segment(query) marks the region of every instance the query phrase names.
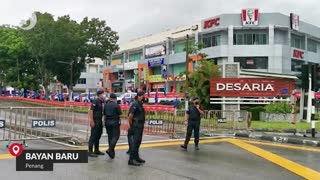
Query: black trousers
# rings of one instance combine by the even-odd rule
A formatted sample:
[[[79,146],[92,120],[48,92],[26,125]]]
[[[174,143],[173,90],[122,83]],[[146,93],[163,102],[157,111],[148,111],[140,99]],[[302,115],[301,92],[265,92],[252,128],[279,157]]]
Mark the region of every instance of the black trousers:
[[[127,136],[129,149],[128,148],[128,152],[131,152],[131,148],[133,140],[133,133],[131,129],[132,128],[128,128]]]
[[[98,120],[94,120],[95,124],[96,125],[92,128],[91,129],[91,133],[88,145],[89,147],[89,151],[92,152],[93,148],[93,144],[95,147],[95,151],[99,151],[99,143],[102,133],[103,130],[102,119]]]
[[[195,146],[198,146],[199,142],[199,133],[200,123],[198,122],[188,122],[186,137],[184,145],[187,146],[189,143],[192,133],[193,130],[194,132],[194,140]]]
[[[132,126],[131,129],[132,137],[130,157],[130,160],[135,160],[140,158],[139,153],[139,149],[142,141],[143,131],[144,127],[138,126]]]
[[[119,140],[120,134],[120,125],[118,124],[110,124],[106,123],[106,130],[108,135],[108,139],[109,149],[108,151],[113,153],[118,140]]]

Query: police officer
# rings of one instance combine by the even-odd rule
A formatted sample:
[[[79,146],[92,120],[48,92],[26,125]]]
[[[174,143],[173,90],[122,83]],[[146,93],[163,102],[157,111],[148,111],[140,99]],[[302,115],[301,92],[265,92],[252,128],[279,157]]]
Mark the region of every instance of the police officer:
[[[131,150],[131,146],[133,139],[133,134],[131,128],[129,127],[128,129],[127,136],[129,148],[127,152],[127,154],[130,154]],[[138,96],[135,96],[134,101],[131,102],[130,107],[131,107],[133,103],[137,101]],[[130,115],[130,111],[128,115],[129,116]]]
[[[132,139],[130,150],[131,150],[130,154],[130,158],[128,162],[128,165],[139,166],[143,163],[145,163],[145,160],[141,159],[139,155],[139,149],[141,144],[145,120],[145,110],[144,110],[142,101],[144,97],[144,92],[140,90],[137,94],[137,99],[131,106],[129,112],[129,116],[128,118]]]
[[[99,149],[99,141],[101,137],[102,133],[103,125],[102,126],[103,107],[103,93],[105,93],[101,90],[100,89],[97,93],[98,98],[94,100],[91,106],[89,113],[91,130],[91,134],[88,145],[89,147],[89,151],[88,155],[92,157],[97,157],[97,155],[104,155],[104,153],[100,152]],[[95,146],[95,150],[93,154],[93,145]]]
[[[192,134],[192,131],[194,131],[194,135],[195,149],[198,150],[199,150],[198,143],[199,145],[199,132],[201,115],[202,115],[205,113],[200,109],[199,104],[199,98],[195,97],[192,102],[193,104],[191,105],[186,113],[185,119],[185,123],[189,124],[187,125],[187,129],[186,138],[183,146],[182,144],[181,147],[182,148],[186,150]]]
[[[117,97],[115,94],[110,94],[110,97],[104,108],[105,120],[106,129],[108,136],[109,149],[106,152],[112,160],[115,156],[115,152],[114,150],[117,142],[120,136],[120,127],[121,123],[120,116],[122,113],[120,107],[117,103],[116,101]]]

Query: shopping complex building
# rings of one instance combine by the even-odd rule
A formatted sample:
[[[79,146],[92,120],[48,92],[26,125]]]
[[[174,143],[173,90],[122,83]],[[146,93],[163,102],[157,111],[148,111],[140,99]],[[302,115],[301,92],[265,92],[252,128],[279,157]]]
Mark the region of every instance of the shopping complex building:
[[[221,64],[238,62],[240,69],[240,76],[242,70],[249,70],[258,74],[267,74],[269,73],[289,75],[295,70],[296,65],[308,63],[320,63],[320,28],[316,26],[300,20],[300,16],[294,14],[286,15],[279,13],[264,13],[257,9],[239,9],[239,13],[235,14],[223,14],[208,18],[187,26],[177,28],[140,38],[121,44],[118,52],[114,53],[108,61],[103,73],[103,85],[106,91],[113,92],[123,92],[133,88],[148,89],[154,91],[158,88],[161,92],[165,87],[167,92],[183,92],[183,88],[185,77],[177,76],[186,69],[186,53],[185,51],[186,39],[187,34],[191,43],[202,43],[205,47],[200,51],[208,56],[205,58],[217,64]],[[198,64],[195,59],[187,65],[190,72]]]

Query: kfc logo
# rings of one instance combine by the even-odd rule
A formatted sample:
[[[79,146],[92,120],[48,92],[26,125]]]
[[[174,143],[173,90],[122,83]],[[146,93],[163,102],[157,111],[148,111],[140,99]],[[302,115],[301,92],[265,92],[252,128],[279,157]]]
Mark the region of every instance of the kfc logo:
[[[290,21],[291,29],[299,31],[300,24],[300,20],[298,19],[300,19],[298,15],[291,13],[290,16]]]
[[[207,20],[205,21],[204,24],[203,28],[205,29],[210,28],[214,25],[215,26],[219,26],[219,24],[220,18],[218,17],[213,19]]]
[[[304,52],[299,50],[294,49],[293,52],[293,58],[302,59],[304,59]]]
[[[242,12],[242,21],[244,26],[249,25],[258,25],[258,21],[259,13],[258,9],[243,9]]]

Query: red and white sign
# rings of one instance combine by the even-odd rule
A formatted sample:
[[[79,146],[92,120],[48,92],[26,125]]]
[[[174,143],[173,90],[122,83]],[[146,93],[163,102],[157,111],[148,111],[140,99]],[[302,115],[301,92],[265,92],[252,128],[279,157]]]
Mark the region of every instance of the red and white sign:
[[[244,26],[251,25],[258,25],[259,14],[259,10],[257,9],[243,9],[242,12],[242,21]]]
[[[300,27],[300,17],[298,15],[291,13],[290,16],[290,23],[291,29],[298,31],[299,31]]]
[[[218,17],[204,21],[203,28],[205,29],[212,28],[214,25],[216,27],[220,25],[219,20],[220,22],[220,17]]]
[[[273,79],[257,78],[211,78],[210,81],[210,96],[217,96],[224,97],[222,96],[231,97],[265,97],[284,96],[288,96],[293,89],[295,89],[294,81],[292,80]]]
[[[304,51],[295,49],[293,49],[292,54],[292,58],[295,59],[299,59],[303,60],[304,58]]]

